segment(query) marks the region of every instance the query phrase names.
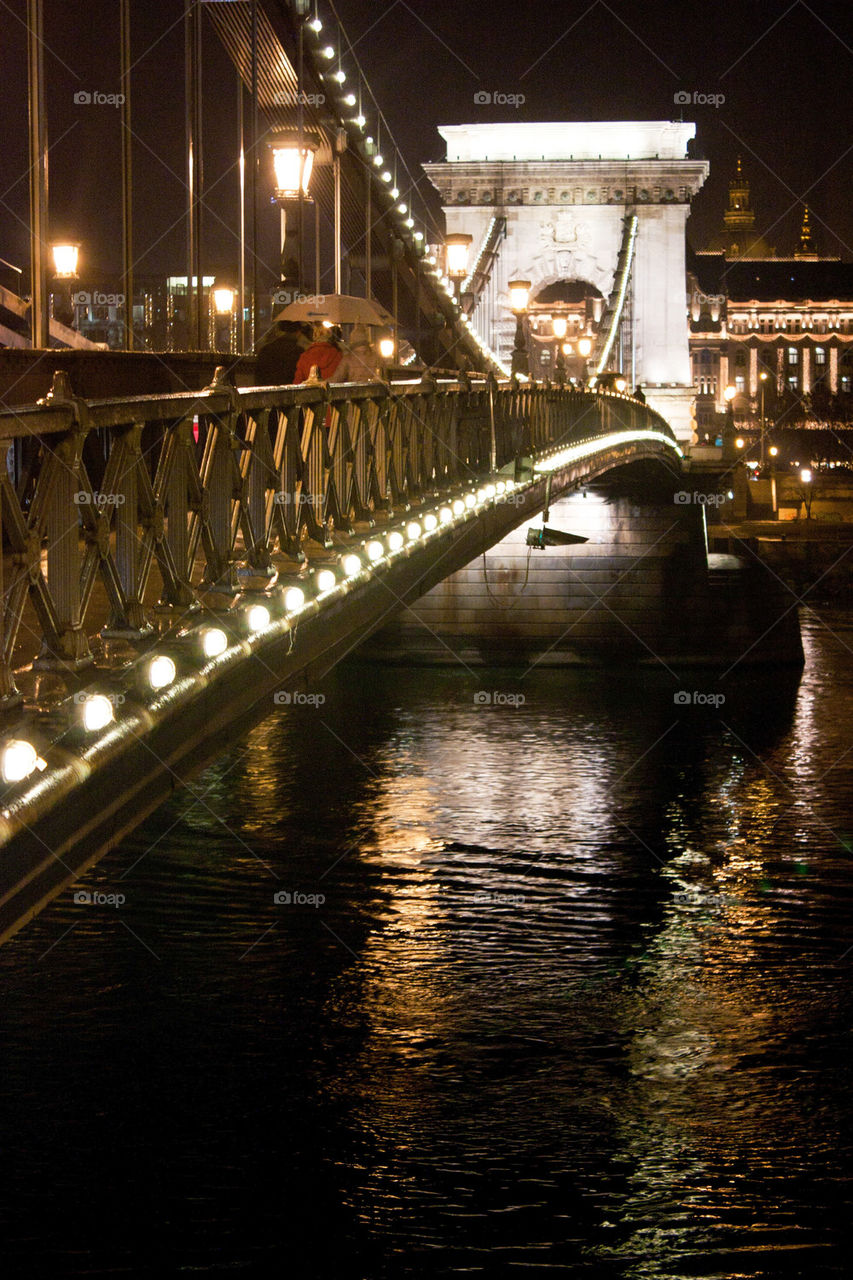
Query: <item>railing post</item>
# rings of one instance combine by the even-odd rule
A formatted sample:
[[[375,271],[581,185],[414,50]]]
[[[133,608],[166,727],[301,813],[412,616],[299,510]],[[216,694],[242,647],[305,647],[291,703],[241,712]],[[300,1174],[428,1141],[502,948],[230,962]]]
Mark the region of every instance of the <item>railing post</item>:
[[[235,408],[230,396],[230,389],[224,381],[225,371],[221,366],[216,369],[213,382],[203,391],[204,395],[224,394],[229,396],[229,407],[224,413],[211,415],[202,467],[202,485],[208,496],[208,537],[205,541],[206,565],[204,581],[207,588],[227,593],[236,590],[238,585],[231,557],[232,539],[231,507],[234,487],[234,453],[239,446],[235,430]]]
[[[67,374],[57,370],[44,403],[69,407],[72,415],[72,429],[50,449],[51,455],[40,478],[46,486],[45,532],[47,539],[47,583],[55,612],[50,626],[43,625],[42,648],[33,665],[41,669],[62,668],[75,670],[93,661],[80,616],[80,569],[79,526],[80,500],[80,471],[83,443],[88,432],[88,404],[73,395]]]
[[[19,704],[22,697],[15,684],[13,670],[6,654],[7,626],[6,621],[7,605],[4,576],[4,547],[3,488],[0,486],[0,710]],[[0,466],[5,468],[7,464],[8,444],[0,450]]]

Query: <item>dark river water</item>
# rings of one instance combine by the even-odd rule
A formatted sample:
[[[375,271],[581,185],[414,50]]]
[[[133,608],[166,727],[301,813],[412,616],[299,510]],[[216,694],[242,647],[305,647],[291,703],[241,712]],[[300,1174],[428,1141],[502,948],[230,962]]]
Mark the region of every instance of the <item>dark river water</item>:
[[[324,703],[281,707],[88,875],[82,885],[105,900],[78,904],[70,890],[0,952],[3,1012],[0,1082],[4,1275],[462,1276],[579,1276],[662,1279],[850,1276],[853,1227],[853,893],[853,610],[803,615],[807,668],[718,678],[705,672],[445,671],[346,665],[323,684]]]

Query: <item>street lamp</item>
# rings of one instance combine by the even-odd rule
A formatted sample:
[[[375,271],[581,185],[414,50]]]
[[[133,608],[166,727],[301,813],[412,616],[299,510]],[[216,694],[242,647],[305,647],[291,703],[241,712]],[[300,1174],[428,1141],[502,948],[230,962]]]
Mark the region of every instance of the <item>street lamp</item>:
[[[765,464],[765,386],[768,376],[767,371],[763,371],[759,374],[761,402],[760,421],[760,460],[762,471]]]
[[[74,325],[74,312],[72,298],[72,287],[78,276],[79,244],[71,241],[52,244],[51,249],[54,266],[53,313],[56,320],[70,327]]]
[[[226,333],[226,344],[223,350],[228,351],[233,350],[234,342],[234,307],[236,295],[236,290],[229,286],[223,285],[215,285],[211,291],[213,305],[211,309],[211,345],[214,351],[220,350],[219,337],[223,329]]]
[[[583,359],[582,372],[582,382],[586,384],[588,377],[588,366],[586,362],[592,351],[593,344],[591,339],[587,336],[583,336],[578,341],[577,345],[578,355]]]
[[[458,299],[462,280],[467,276],[469,253],[473,238],[469,233],[453,233],[445,237],[446,261],[446,273],[454,283],[454,289]]]
[[[557,342],[555,369],[558,383],[562,385],[565,374],[565,342],[568,326],[568,322],[566,316],[554,316],[552,320],[552,333]]]
[[[529,363],[524,328],[524,318],[528,308],[531,285],[531,281],[518,279],[509,281],[508,286],[510,306],[516,315],[516,327],[514,343],[511,360],[511,371],[512,375],[522,374],[529,375]]]
[[[383,377],[387,376],[387,365],[394,356],[395,348],[395,341],[393,336],[387,334],[379,338],[378,345],[378,350],[382,363],[382,369]]]
[[[80,246],[76,243],[65,242],[52,245],[52,252],[55,276],[59,279],[76,279]]]
[[[274,197],[280,208],[281,224],[281,264],[280,275],[283,283],[290,278],[296,279],[297,287],[301,287],[298,259],[285,257],[285,248],[291,238],[300,239],[299,211],[303,202],[309,199],[310,182],[315,154],[319,146],[314,140],[303,139],[301,146],[297,136],[289,134],[273,137],[268,144],[272,151],[275,180]]]

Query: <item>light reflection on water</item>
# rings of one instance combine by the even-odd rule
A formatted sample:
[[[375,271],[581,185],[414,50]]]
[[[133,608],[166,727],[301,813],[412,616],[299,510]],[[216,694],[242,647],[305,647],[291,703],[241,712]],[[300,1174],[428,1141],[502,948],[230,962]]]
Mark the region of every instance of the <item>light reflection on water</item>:
[[[653,673],[540,672],[520,683],[505,673],[387,670],[352,665],[328,679],[324,706],[293,708],[266,721],[91,874],[92,886],[125,886],[128,903],[118,916],[81,916],[66,898],[2,953],[8,1033],[1,1053],[9,1150],[21,1187],[8,1236],[14,1257],[48,1245],[58,1250],[57,1275],[142,1267],[104,1206],[140,1222],[152,1188],[171,1209],[163,1229],[174,1259],[204,1272],[300,1265],[305,1276],[565,1274],[659,1279],[846,1275],[843,1246],[850,1209],[850,832],[853,618],[806,616],[806,675],[776,672],[731,681],[721,709],[674,707],[672,679]],[[46,1227],[37,1191],[49,1174],[65,1196]],[[525,691],[523,706],[477,705],[476,690]],[[278,890],[323,896],[321,906],[276,906]],[[692,672],[689,688],[716,688],[711,678]]]

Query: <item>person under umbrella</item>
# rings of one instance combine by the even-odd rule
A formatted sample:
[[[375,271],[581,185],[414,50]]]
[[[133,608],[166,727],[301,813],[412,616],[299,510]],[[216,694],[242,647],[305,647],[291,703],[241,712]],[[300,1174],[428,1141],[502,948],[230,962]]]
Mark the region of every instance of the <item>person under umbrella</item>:
[[[343,354],[339,345],[340,330],[319,323],[314,326],[311,345],[303,351],[298,360],[294,377],[295,383],[301,383],[310,379],[312,369],[316,366],[318,378],[329,381],[343,358]]]
[[[367,329],[358,325],[353,327],[342,359],[329,379],[334,382],[348,382],[361,383],[378,379],[378,361],[370,342]]]
[[[267,332],[258,344],[255,377],[255,386],[289,385],[296,381],[296,370],[299,357],[311,343],[311,327],[304,323],[279,319]]]

